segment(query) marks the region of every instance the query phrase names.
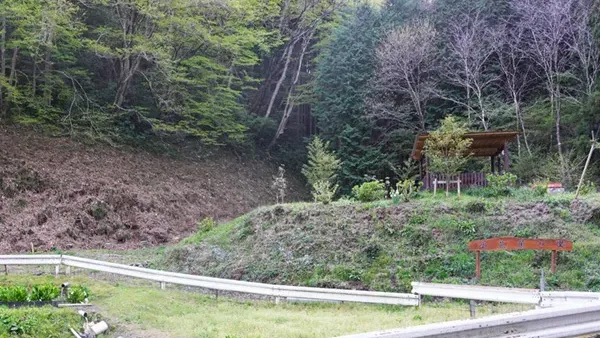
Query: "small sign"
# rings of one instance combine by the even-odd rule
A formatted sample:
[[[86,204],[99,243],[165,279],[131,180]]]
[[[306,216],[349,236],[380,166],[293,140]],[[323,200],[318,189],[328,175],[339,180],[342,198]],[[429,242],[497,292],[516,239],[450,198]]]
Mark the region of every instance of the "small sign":
[[[469,243],[469,251],[495,251],[508,250],[506,251],[515,250],[546,250],[571,251],[573,247],[573,243],[571,241],[563,239],[532,239],[509,237],[503,237],[499,238],[493,238],[481,240],[474,240]]]
[[[535,239],[508,237],[501,237],[499,238],[493,238],[470,241],[468,249],[476,252],[476,277],[480,278],[481,274],[480,259],[481,251],[500,251],[504,250],[508,251],[513,250],[552,250],[551,263],[551,271],[555,274],[558,255],[558,251],[571,251],[573,248],[573,244],[571,241],[564,239]]]
[[[561,183],[557,183],[555,182],[553,183],[549,183],[547,186],[547,193],[550,194],[564,193],[565,191]]]

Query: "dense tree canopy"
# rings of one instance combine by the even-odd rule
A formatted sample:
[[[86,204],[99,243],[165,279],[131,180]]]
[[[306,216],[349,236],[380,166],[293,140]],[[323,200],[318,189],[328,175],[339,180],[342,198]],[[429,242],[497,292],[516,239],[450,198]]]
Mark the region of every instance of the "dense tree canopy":
[[[393,176],[396,168],[409,155],[415,134],[434,130],[449,113],[466,122],[470,130],[514,129],[520,131],[514,170],[525,180],[540,178],[559,179],[571,186],[589,149],[591,133],[600,134],[600,2],[596,0],[390,0],[377,3],[336,0],[152,0],[4,0],[0,6],[0,117],[1,121],[40,125],[55,133],[104,139],[113,142],[158,139],[200,147],[234,146],[266,152],[288,162],[290,170],[298,170],[305,159],[306,140],[313,134],[321,134],[343,163],[337,177],[344,194],[367,176]],[[595,154],[590,177],[598,178],[598,158]],[[531,170],[532,158],[538,163],[538,170]]]

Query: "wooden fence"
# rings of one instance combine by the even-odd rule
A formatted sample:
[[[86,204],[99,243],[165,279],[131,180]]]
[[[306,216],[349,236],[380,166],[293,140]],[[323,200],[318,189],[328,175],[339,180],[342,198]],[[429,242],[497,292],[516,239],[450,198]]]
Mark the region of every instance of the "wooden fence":
[[[487,181],[484,173],[480,172],[476,172],[472,173],[462,173],[458,175],[451,176],[450,181],[454,181],[461,180],[461,189],[464,189],[474,187],[483,187],[487,185]],[[438,174],[432,173],[427,173],[423,179],[423,188],[427,190],[433,190],[433,182],[436,178],[439,180],[446,181],[445,175]],[[457,183],[451,183],[449,189],[452,190],[457,190]],[[445,187],[441,187],[440,190],[445,190]]]

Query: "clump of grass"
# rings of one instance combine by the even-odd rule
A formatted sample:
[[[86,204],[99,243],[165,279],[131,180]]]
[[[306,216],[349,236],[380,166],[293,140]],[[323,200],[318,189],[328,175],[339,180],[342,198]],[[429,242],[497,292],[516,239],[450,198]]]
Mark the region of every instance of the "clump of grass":
[[[68,327],[79,327],[81,324],[80,316],[74,311],[67,309],[59,309],[48,307],[36,308],[0,309],[0,336],[4,337],[13,336],[27,338],[50,337],[62,338],[73,337]]]

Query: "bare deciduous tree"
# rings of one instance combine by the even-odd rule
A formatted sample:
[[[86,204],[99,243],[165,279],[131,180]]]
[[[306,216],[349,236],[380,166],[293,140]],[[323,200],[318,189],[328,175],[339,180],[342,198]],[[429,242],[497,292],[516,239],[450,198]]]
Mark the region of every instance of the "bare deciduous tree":
[[[442,75],[452,84],[465,89],[466,101],[449,97],[448,95],[440,95],[443,99],[448,99],[466,108],[469,120],[472,121],[473,117],[477,118],[484,130],[489,130],[489,118],[485,103],[485,90],[499,78],[486,70],[489,58],[493,55],[496,41],[492,37],[482,10],[477,8],[471,11],[455,17],[449,22],[449,58],[445,64]],[[476,110],[472,109],[475,104]]]
[[[389,119],[404,122],[413,120],[408,116],[412,115],[416,117],[419,130],[426,131],[426,121],[427,115],[426,106],[427,102],[432,96],[433,92],[432,87],[436,85],[431,79],[431,74],[435,67],[435,41],[436,31],[428,21],[416,21],[404,27],[388,32],[383,42],[376,51],[378,66],[376,79],[374,84],[377,98],[371,100],[372,115],[377,118]],[[400,101],[399,97],[409,97],[410,104],[398,107],[395,103]]]
[[[578,77],[582,85],[584,94],[589,97],[595,88],[596,82],[600,69],[600,50],[590,26],[590,19],[593,9],[591,1],[581,0],[575,6],[574,21],[573,29],[570,31],[571,35],[567,40],[569,48],[579,61],[580,67]]]
[[[561,140],[561,85],[559,79],[560,74],[566,70],[571,53],[564,50],[563,46],[569,43],[576,20],[581,20],[573,15],[577,0],[513,0],[511,5],[515,11],[521,15],[520,23],[526,34],[524,50],[541,69],[551,105],[551,111],[555,119],[555,134],[559,157],[564,177],[567,170]]]
[[[533,74],[532,67],[526,53],[523,52],[524,34],[524,29],[520,26],[514,26],[509,23],[504,23],[494,28],[490,35],[499,43],[495,44],[499,68],[502,75],[501,78],[502,87],[511,100],[513,107],[517,126],[521,131],[526,149],[530,156],[532,153],[528,140],[526,127],[522,112],[522,102],[524,94],[531,89],[530,85],[533,78]],[[520,155],[521,144],[519,137],[518,144],[519,153]]]

